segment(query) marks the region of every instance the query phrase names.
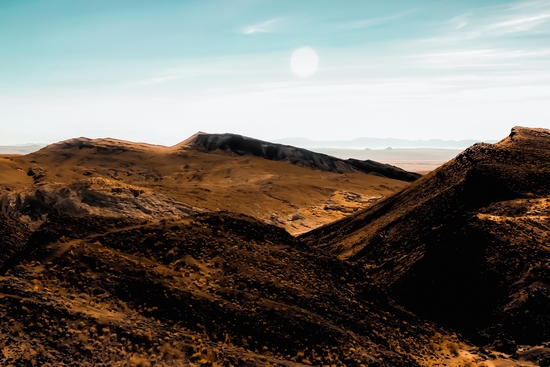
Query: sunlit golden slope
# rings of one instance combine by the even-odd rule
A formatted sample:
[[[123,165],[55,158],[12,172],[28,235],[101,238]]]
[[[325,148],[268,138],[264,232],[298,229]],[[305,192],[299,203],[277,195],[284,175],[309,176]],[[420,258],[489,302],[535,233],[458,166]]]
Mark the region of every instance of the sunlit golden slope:
[[[9,192],[28,189],[31,185],[52,182],[70,184],[77,180],[99,177],[148,189],[192,206],[214,211],[225,210],[247,214],[276,225],[283,227],[292,233],[300,233],[341,218],[369,205],[406,187],[408,182],[368,174],[349,168],[344,173],[332,172],[313,167],[307,168],[282,161],[275,161],[247,154],[240,155],[223,150],[203,151],[190,147],[183,143],[173,147],[167,147],[109,139],[93,139],[79,138],[53,144],[27,156],[5,156],[0,158],[0,196]]]

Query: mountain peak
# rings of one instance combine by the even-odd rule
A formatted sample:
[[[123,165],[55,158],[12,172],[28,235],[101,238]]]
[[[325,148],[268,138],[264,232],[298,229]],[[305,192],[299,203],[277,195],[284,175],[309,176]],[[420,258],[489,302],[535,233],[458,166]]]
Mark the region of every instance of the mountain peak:
[[[312,245],[370,269],[370,276],[381,285],[390,289],[397,300],[412,311],[485,342],[487,335],[508,334],[518,342],[535,344],[548,339],[548,331],[539,320],[550,320],[547,308],[535,309],[532,304],[550,304],[550,295],[536,292],[537,286],[549,288],[548,267],[550,252],[543,244],[549,230],[550,198],[550,154],[550,130],[515,127],[508,137],[495,144],[478,143],[465,150],[455,158],[399,193],[362,212],[308,233],[302,237]]]
[[[111,138],[97,138],[93,139],[84,137],[79,137],[65,140],[49,145],[32,154],[41,154],[57,152],[64,152],[65,155],[69,154],[68,151],[72,151],[84,149],[94,149],[106,154],[111,153],[119,153],[127,151],[140,151],[163,150],[167,150],[168,148],[164,146],[138,142],[134,142]]]
[[[550,130],[542,128],[533,128],[518,126],[511,128],[511,132],[508,136],[497,143],[498,145],[502,145],[504,146],[513,144],[513,145],[539,149],[541,148],[546,149],[550,149]]]
[[[199,132],[177,145],[172,149],[194,149],[205,152],[221,151],[228,154],[249,155],[263,158],[274,161],[282,161],[307,168],[330,172],[343,173],[361,172],[383,176],[394,179],[411,182],[421,177],[420,174],[409,172],[393,166],[368,160],[364,161],[353,159],[346,160],[300,148],[292,146],[269,142],[232,133],[218,134],[208,134]]]
[[[198,132],[192,135],[186,139],[179,143],[171,147],[174,149],[178,149],[191,146],[200,136],[204,135],[208,135],[208,133],[202,131],[198,131]]]

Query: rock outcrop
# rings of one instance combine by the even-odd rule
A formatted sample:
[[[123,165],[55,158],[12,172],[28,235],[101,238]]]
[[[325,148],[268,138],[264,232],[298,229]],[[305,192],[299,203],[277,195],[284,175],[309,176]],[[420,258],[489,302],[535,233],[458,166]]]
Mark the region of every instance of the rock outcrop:
[[[161,194],[156,194],[150,189],[125,184],[112,180],[97,177],[75,181],[70,184],[63,184],[50,182],[34,185],[27,189],[5,195],[0,199],[0,209],[2,214],[10,216],[27,225],[34,230],[45,220],[50,213],[81,216],[86,215],[96,215],[112,217],[129,217],[148,220],[159,220],[163,218],[183,217],[205,211],[179,202]]]

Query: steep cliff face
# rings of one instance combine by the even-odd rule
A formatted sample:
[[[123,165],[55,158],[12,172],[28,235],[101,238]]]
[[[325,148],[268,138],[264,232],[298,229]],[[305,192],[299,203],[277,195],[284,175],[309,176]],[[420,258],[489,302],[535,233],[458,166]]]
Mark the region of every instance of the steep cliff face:
[[[388,288],[397,299],[413,311],[470,335],[486,340],[505,334],[521,343],[535,343],[547,340],[550,336],[550,250],[548,246],[550,235],[550,130],[516,127],[508,137],[495,144],[477,144],[469,148],[454,159],[401,192],[356,215],[310,232],[303,237],[306,242],[344,259],[361,264],[378,283]]]

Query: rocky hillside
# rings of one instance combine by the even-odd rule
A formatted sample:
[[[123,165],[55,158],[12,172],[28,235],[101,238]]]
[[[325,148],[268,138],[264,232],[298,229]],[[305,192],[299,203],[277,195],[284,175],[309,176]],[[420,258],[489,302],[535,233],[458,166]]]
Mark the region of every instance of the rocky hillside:
[[[253,156],[181,147],[170,148],[105,139],[72,139],[23,157],[0,157],[0,316],[0,365],[13,366],[194,366],[301,366],[308,365],[365,366],[517,366],[530,367],[546,363],[548,351],[543,345],[517,348],[511,337],[531,335],[516,341],[538,343],[546,336],[546,243],[546,191],[533,183],[548,178],[545,164],[531,163],[527,153],[522,174],[494,176],[511,151],[515,160],[524,149],[516,148],[517,133],[512,143],[474,147],[438,173],[421,180],[405,191],[376,205],[387,186],[403,182],[360,172],[340,173],[323,171]],[[285,217],[276,212],[291,207],[288,222],[315,223],[311,218],[335,218],[326,213],[347,210],[349,214],[371,204],[376,208],[297,239],[283,229]],[[217,209],[202,212],[195,203],[256,210],[253,217]],[[486,338],[474,345],[444,326]],[[462,297],[470,297],[484,319],[474,313]],[[489,160],[490,151],[501,152],[496,162]],[[525,145],[539,153],[535,139]],[[525,176],[536,164],[538,176]],[[281,228],[267,223],[261,215],[266,215]],[[465,324],[454,324],[449,312]],[[453,309],[453,300],[465,309]],[[524,214],[525,199],[531,206]]]
[[[0,267],[16,253],[20,251],[25,245],[29,237],[31,232],[26,225],[5,215],[0,214]]]
[[[293,234],[302,233],[348,215],[400,190],[407,186],[409,182],[367,174],[347,166],[349,172],[340,173],[302,167],[282,161],[275,161],[250,155],[227,154],[223,151],[208,152],[186,147],[187,143],[171,147],[109,139],[76,138],[50,145],[34,153],[24,156],[0,156],[0,197],[7,195],[9,200],[23,200],[17,206],[33,201],[38,205],[42,201],[31,199],[37,193],[49,192],[48,200],[58,206],[67,201],[60,188],[66,186],[80,204],[92,194],[83,194],[81,189],[73,190],[70,185],[92,179],[102,180],[110,185],[118,184],[121,188],[107,188],[93,197],[104,195],[103,191],[123,190],[107,195],[115,201],[123,200],[116,210],[142,204],[153,212],[174,210],[168,200],[209,211],[225,210],[247,214],[266,222],[282,227]],[[166,209],[159,208],[160,201],[168,205]],[[134,198],[132,191],[145,193]],[[85,204],[85,210],[90,211],[93,205]],[[53,194],[61,194],[60,199],[52,199]]]
[[[511,352],[516,344],[537,344],[550,340],[550,203],[550,130],[515,127],[509,137],[495,144],[477,144],[466,150],[454,159],[401,192],[358,214],[306,234],[303,238],[310,245],[362,266],[377,283],[390,291],[397,300],[413,312],[459,331],[480,343],[491,343]]]
[[[305,149],[292,146],[273,143],[234,134],[216,134],[198,133],[174,147],[182,149],[189,148],[208,152],[217,151],[230,152],[239,155],[250,155],[276,161],[284,161],[302,167],[330,172],[345,173],[360,171],[369,174],[381,175],[388,178],[410,182],[417,180],[422,175],[412,172],[408,172],[397,167],[369,160],[365,161],[353,159],[344,160],[324,154],[313,152]]]
[[[156,194],[150,189],[128,185],[112,180],[97,177],[75,181],[70,184],[65,184],[48,182],[36,184],[24,190],[14,192],[0,197],[0,208],[2,213],[23,223],[27,224],[30,229],[35,229],[52,213],[68,216],[73,215],[98,215],[110,217],[119,217],[124,216],[148,220],[164,218],[179,218],[205,211],[179,202],[161,194]]]
[[[449,333],[420,319],[398,306],[379,288],[370,284],[359,267],[311,251],[280,228],[260,223],[252,218],[228,213],[193,216],[186,219],[144,222],[140,219],[88,216],[60,216],[54,213],[1,268],[0,287],[0,344],[4,353],[0,356],[1,365],[71,365],[75,361],[84,366],[101,365],[115,366],[186,365],[222,366],[229,365],[265,366],[332,365],[361,366],[424,366],[450,358],[451,351],[468,346]]]

